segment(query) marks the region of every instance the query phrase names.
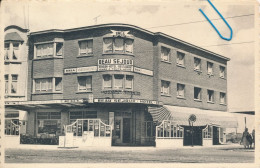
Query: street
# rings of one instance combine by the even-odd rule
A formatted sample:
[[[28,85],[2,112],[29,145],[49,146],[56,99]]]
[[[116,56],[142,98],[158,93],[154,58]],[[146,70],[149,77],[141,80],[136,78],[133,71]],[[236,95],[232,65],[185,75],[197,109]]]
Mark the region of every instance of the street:
[[[221,145],[223,146],[209,147],[203,147],[199,146],[191,147],[186,147],[175,149],[160,149],[153,147],[124,147],[98,148],[88,148],[84,149],[74,148],[70,149],[58,148],[44,149],[44,147],[40,147],[43,149],[15,148],[6,149],[5,156],[6,154],[5,161],[7,163],[142,163],[146,162],[151,163],[254,163],[254,149],[245,149],[239,145]]]

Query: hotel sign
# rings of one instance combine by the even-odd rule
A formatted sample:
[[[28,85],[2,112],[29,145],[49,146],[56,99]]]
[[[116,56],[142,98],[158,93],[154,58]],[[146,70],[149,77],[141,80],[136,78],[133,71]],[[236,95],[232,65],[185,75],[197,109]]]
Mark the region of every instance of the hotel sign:
[[[131,103],[146,104],[161,105],[161,103],[157,101],[150,100],[138,99],[94,99],[94,103]]]
[[[106,91],[101,91],[101,93],[108,94],[125,94],[132,95],[136,95],[140,96],[140,92],[134,91],[119,90],[104,90]]]
[[[133,60],[125,59],[99,59],[98,62],[98,71],[133,71]]]
[[[87,67],[83,67],[75,68],[64,69],[64,74],[77,73],[89,72],[93,72],[97,71],[97,66],[91,66]]]

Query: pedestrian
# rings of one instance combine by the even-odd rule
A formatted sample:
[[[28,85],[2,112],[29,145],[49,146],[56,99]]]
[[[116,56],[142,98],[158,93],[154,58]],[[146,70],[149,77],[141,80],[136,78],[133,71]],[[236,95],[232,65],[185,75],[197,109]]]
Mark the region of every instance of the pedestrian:
[[[241,138],[242,143],[244,146],[244,148],[250,148],[252,144],[252,138],[248,131],[248,128],[245,128],[245,131],[243,133],[242,140]]]

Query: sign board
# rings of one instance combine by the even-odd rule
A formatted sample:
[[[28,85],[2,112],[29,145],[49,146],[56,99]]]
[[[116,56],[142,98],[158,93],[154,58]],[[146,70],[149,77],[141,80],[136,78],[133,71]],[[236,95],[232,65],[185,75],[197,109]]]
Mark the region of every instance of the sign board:
[[[153,76],[153,71],[149,70],[136,67],[134,67],[134,72],[147,75],[152,76]]]
[[[149,104],[154,104],[156,105],[161,104],[157,101],[149,100],[139,99],[94,99],[94,102],[97,103],[134,103]]]
[[[79,73],[89,72],[93,72],[97,71],[97,66],[91,66],[87,67],[83,67],[75,68],[64,69],[64,74]]]
[[[189,121],[191,122],[195,122],[196,120],[196,115],[192,114],[189,116]]]
[[[108,94],[121,94],[132,95],[136,95],[140,96],[140,92],[135,91],[131,91],[119,90],[103,90],[105,91],[101,91],[101,93]]]
[[[98,59],[98,65],[133,65],[133,60],[127,59],[119,59],[113,58],[115,59]]]
[[[131,65],[98,65],[98,71],[131,71],[129,72],[133,71],[133,66]]]

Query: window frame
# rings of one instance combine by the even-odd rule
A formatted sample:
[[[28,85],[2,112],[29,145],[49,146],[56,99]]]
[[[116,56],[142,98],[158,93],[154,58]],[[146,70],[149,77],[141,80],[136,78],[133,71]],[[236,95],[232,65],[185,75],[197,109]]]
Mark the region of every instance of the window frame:
[[[45,78],[34,78],[33,81],[33,94],[37,94],[52,93],[62,93],[63,91],[63,78],[61,77],[49,77]],[[60,78],[61,80],[61,89],[59,90],[56,89],[57,85],[56,87],[56,78]],[[39,81],[40,82],[39,85],[39,90],[35,90],[37,89],[36,84],[37,82],[35,81]],[[42,84],[45,83],[46,83],[46,90],[43,90],[42,88]],[[51,85],[51,89],[49,88]],[[52,82],[47,82],[50,81]]]
[[[124,74],[103,74],[102,77],[102,89],[105,90],[122,90],[133,91],[134,87],[134,75]],[[121,88],[115,87],[115,76],[118,75],[120,76],[121,75],[123,76],[122,81],[122,85],[123,87]],[[104,77],[105,76],[110,76],[111,82],[111,87],[107,88],[104,87],[104,82],[105,84]],[[131,81],[131,88],[126,88],[126,79],[127,75],[129,78],[130,76],[132,80]]]
[[[185,98],[185,84],[177,83],[177,92],[176,91],[177,95],[177,98]],[[179,87],[178,86],[183,86],[183,96],[179,94],[179,90],[178,89]]]
[[[161,91],[160,92],[162,96],[169,96],[170,94],[170,90],[171,82],[170,81],[162,80],[161,81]],[[168,86],[166,89],[163,84],[164,83],[168,85]],[[166,90],[168,92],[165,92],[165,88]]]
[[[78,90],[76,91],[81,92],[90,92],[91,93],[93,89],[93,83],[92,76],[90,75],[86,76],[77,76],[78,88]],[[86,78],[84,79],[86,84],[85,86],[85,89],[80,89],[79,78]],[[87,80],[89,77],[91,81],[91,85],[90,83],[91,86],[89,90],[88,91],[87,83],[88,85]]]
[[[165,46],[161,46],[160,50],[161,49],[160,55],[161,53],[160,57],[162,58],[160,58],[162,62],[166,62],[170,63],[171,51],[171,49],[170,48]],[[163,51],[162,53],[163,49],[167,50],[168,51],[167,60],[163,59]]]
[[[79,47],[78,52],[78,57],[91,56],[95,55],[94,54],[94,42],[93,38],[89,38],[85,39],[82,39],[78,40],[78,49]],[[86,49],[86,53],[81,53],[81,47],[80,46],[82,42],[86,42],[87,43],[86,46],[85,51]],[[87,52],[88,48],[89,42],[92,42],[92,46],[91,51],[93,51],[89,53]]]
[[[108,37],[103,37],[103,54],[124,54],[133,55],[134,53],[134,39],[130,37],[113,36],[106,36]],[[115,48],[116,39],[122,39],[123,41],[123,46],[122,44],[123,49],[121,50],[116,51],[115,49],[116,47]],[[105,45],[105,39],[111,39],[112,43],[112,45],[111,43],[112,49],[110,50],[106,50]],[[132,52],[130,52],[125,48],[127,48],[126,45],[127,47],[127,42],[125,41],[129,40],[132,41],[131,48]]]
[[[227,78],[226,77],[226,67],[225,67],[221,65],[219,67],[219,77],[223,79]],[[223,68],[223,77],[222,75],[221,68]]]
[[[194,87],[194,100],[197,101],[202,101],[202,88],[196,87]],[[199,89],[199,98],[197,100],[195,97],[195,90],[198,89]]]
[[[210,103],[215,103],[215,91],[213,90],[207,89],[207,102]],[[211,96],[212,94],[212,99],[214,99],[210,101],[210,97],[208,96],[210,96],[209,92],[212,92]]]
[[[209,61],[207,61],[207,74],[211,76],[215,75],[214,74],[214,63]],[[209,69],[209,65],[212,65],[212,72],[210,74]]]
[[[202,66],[201,59],[197,57],[194,57],[194,71],[201,72],[202,72],[202,68],[200,67],[202,67],[201,64]],[[199,69],[196,68],[195,63],[196,60],[199,60]]]
[[[226,93],[224,92],[220,92],[219,95],[219,101],[221,105],[226,105],[227,104]],[[222,96],[221,98],[222,93],[224,95],[223,99],[224,97],[224,102],[222,104],[221,100]]]
[[[176,62],[177,66],[184,67],[185,67],[185,58],[186,54],[184,52],[178,51],[176,53]],[[182,58],[183,62],[181,65],[180,61],[179,56],[182,56],[183,60]]]
[[[34,58],[32,59],[37,60],[43,59],[58,58],[63,58],[64,56],[64,43],[63,41],[55,40],[53,41],[48,41],[44,42],[34,43]],[[37,47],[41,45],[48,45],[46,44],[51,44],[52,46],[52,55],[37,56]],[[57,44],[62,44],[61,53],[62,54],[57,54]]]
[[[14,94],[12,95],[18,94],[18,74],[11,74],[11,85],[10,90],[11,88],[10,93],[10,94]],[[11,91],[13,90],[12,87],[14,83],[16,86],[16,91],[15,92]],[[13,79],[14,76],[16,76],[16,80]]]

